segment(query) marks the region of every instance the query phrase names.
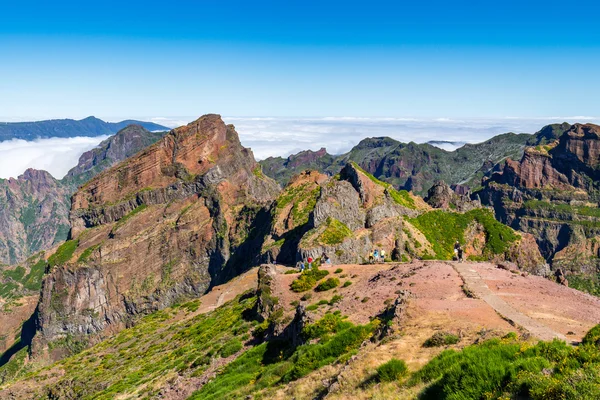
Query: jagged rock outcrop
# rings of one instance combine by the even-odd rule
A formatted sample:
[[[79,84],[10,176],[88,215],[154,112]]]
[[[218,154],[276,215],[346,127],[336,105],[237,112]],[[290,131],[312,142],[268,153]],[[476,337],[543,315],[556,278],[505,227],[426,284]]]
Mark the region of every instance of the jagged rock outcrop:
[[[34,352],[42,351],[46,344],[69,335],[78,336],[117,330],[126,325],[136,316],[167,307],[182,298],[200,296],[211,286],[231,278],[258,260],[264,236],[271,223],[268,208],[279,191],[278,184],[263,175],[250,150],[242,147],[233,126],[225,124],[218,115],[206,115],[184,127],[175,129],[158,142],[124,162],[101,174],[80,188],[73,197],[71,213],[71,241],[65,244],[77,247],[64,257],[64,262],[54,268],[44,280],[38,315],[38,333],[34,342]]]
[[[483,181],[484,189],[478,193],[483,203],[493,206],[498,219],[514,228],[534,235],[544,257],[554,265],[554,261],[568,273],[594,274],[599,267],[598,256],[591,241],[600,234],[600,210],[597,205],[600,198],[600,174],[598,170],[600,151],[600,126],[589,124],[576,124],[571,126],[561,126],[546,134],[542,144],[526,149],[520,161],[507,160],[501,172],[493,174],[490,178]],[[553,135],[558,132],[563,133],[557,138]]]
[[[471,199],[471,193],[462,186],[459,186],[460,194],[453,190],[449,185],[442,181],[437,181],[429,190],[425,201],[434,208],[450,209],[462,212],[468,211],[477,208],[481,208],[481,201]]]

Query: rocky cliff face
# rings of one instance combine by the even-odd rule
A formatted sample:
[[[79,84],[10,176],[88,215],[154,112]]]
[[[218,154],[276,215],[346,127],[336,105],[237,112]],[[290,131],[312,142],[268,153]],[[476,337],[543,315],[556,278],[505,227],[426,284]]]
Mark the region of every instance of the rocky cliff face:
[[[242,147],[233,126],[227,126],[218,115],[207,115],[186,126],[176,129],[149,148],[98,176],[79,189],[72,198],[70,241],[57,250],[62,259],[44,280],[37,318],[38,331],[33,348],[38,353],[45,349],[47,344],[73,337],[88,340],[85,335],[102,334],[119,329],[131,322],[135,316],[164,308],[186,297],[197,297],[211,286],[235,276],[246,267],[257,262],[264,237],[263,229],[270,226],[270,218],[267,208],[279,191],[278,185],[263,174],[251,151]],[[49,346],[53,349],[52,357],[60,356],[56,346]]]
[[[0,263],[9,264],[19,263],[40,250],[46,250],[67,239],[69,228],[69,211],[71,203],[71,196],[79,185],[106,169],[131,156],[158,140],[165,133],[152,133],[138,125],[130,125],[100,144],[99,147],[85,153],[80,158],[78,164],[61,180],[54,179],[48,172],[30,169],[16,179],[0,180],[0,254]]]
[[[13,264],[22,261],[30,255],[40,250],[49,248],[63,240],[68,233],[69,193],[68,189],[47,172],[30,169],[16,179],[0,180],[0,263]]]
[[[498,219],[522,231],[532,233],[536,238],[545,257],[550,261],[556,261],[569,272],[595,274],[599,265],[597,248],[591,243],[600,232],[599,183],[600,127],[592,124],[575,124],[565,131],[558,139],[526,149],[520,161],[508,160],[501,172],[495,174],[489,179],[484,181],[484,188],[479,194],[483,202],[494,207]]]

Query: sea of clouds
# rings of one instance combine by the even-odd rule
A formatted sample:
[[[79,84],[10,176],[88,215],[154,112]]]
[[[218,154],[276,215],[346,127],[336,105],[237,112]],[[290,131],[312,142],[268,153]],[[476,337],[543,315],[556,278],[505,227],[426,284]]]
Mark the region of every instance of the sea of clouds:
[[[450,151],[465,143],[476,143],[484,141],[496,135],[508,132],[523,133],[535,133],[547,124],[565,122],[589,122],[600,123],[600,118],[583,116],[563,117],[515,118],[510,117],[489,119],[463,118],[371,118],[349,117],[297,118],[265,117],[225,117],[224,122],[234,124],[243,145],[252,149],[257,159],[264,159],[270,156],[288,156],[307,149],[317,150],[324,146],[330,154],[340,154],[348,151],[364,138],[387,136],[402,142],[410,142],[423,143],[431,141],[442,141],[455,143],[436,143],[437,146]],[[149,120],[170,127],[181,126],[195,119],[191,117],[177,117],[173,118],[155,117]]]
[[[349,117],[291,118],[277,117],[224,117],[226,123],[234,124],[243,145],[252,149],[257,159],[264,159],[271,156],[287,156],[306,149],[317,150],[324,146],[330,154],[340,154],[346,152],[365,138],[387,136],[403,142],[416,142],[443,141],[449,143],[436,143],[437,146],[450,151],[464,143],[475,143],[484,141],[498,134],[509,132],[522,133],[533,133],[549,123],[565,122],[600,123],[600,118],[583,116],[535,118],[497,118],[493,119],[457,118],[371,118]],[[106,136],[93,138],[41,139],[33,141],[15,140],[0,142],[0,178],[16,177],[29,168],[43,169],[49,171],[55,178],[61,178],[74,166],[82,153],[93,148],[106,138]],[[187,124],[198,117],[134,117],[134,119],[151,121],[171,128]],[[109,121],[118,121],[124,118],[108,118]]]
[[[105,140],[108,136],[100,136],[93,138],[88,137],[58,138],[40,139],[32,141],[28,141],[17,139],[0,142],[0,178],[15,178],[22,174],[26,169],[31,168],[49,171],[56,178],[60,179],[73,167],[77,165],[79,157],[85,152],[98,146],[101,141]]]

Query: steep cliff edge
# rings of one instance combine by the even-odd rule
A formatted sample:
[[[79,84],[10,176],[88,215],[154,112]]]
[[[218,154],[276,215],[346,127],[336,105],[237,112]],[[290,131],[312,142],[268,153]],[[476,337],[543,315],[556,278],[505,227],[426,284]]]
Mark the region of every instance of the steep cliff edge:
[[[501,172],[493,174],[490,179],[484,181],[484,189],[478,193],[483,203],[494,207],[498,219],[516,229],[533,234],[536,238],[544,256],[557,268],[563,268],[570,273],[595,275],[600,266],[598,248],[595,243],[600,232],[600,210],[597,205],[600,198],[600,173],[598,168],[600,153],[600,126],[589,124],[575,124],[563,133],[558,139],[526,149],[520,161],[508,160]]]
[[[256,261],[263,241],[262,227],[270,225],[269,214],[266,210],[279,191],[278,185],[262,173],[250,150],[242,147],[233,126],[227,126],[218,115],[206,115],[184,127],[175,129],[158,142],[124,162],[97,176],[79,189],[72,197],[70,240],[57,250],[61,258],[44,279],[37,315],[37,333],[33,345],[34,354],[49,350],[52,359],[64,356],[64,341],[88,343],[93,337],[122,329],[133,321],[135,316],[165,308],[182,299],[199,296],[212,286],[233,277]]]

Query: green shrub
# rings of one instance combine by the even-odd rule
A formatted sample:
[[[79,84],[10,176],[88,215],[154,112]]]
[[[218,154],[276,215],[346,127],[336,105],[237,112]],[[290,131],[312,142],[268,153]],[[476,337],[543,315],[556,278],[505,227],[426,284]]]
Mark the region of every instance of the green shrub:
[[[311,299],[313,294],[311,293],[305,293],[301,298],[300,300],[303,301],[307,301]]]
[[[587,343],[574,348],[562,341],[540,342],[532,346],[509,340],[492,339],[477,345],[468,346],[461,351],[448,350],[444,351],[411,377],[408,385],[427,384],[419,397],[423,399],[476,399],[523,398],[535,400],[582,399],[593,399],[600,398],[600,349]]]
[[[592,345],[600,348],[600,324],[594,327],[589,331],[586,334],[582,340],[582,343]]]
[[[353,284],[352,283],[351,281],[347,281],[345,282],[344,283],[342,287],[345,288]]]
[[[338,278],[328,278],[328,279],[318,285],[315,290],[319,292],[327,291],[339,286],[340,282]]]
[[[341,268],[337,268],[334,272],[335,274],[339,274],[343,272],[343,269]]]
[[[341,302],[341,301],[343,298],[343,296],[339,295],[334,295],[331,300],[330,300],[328,304],[331,306],[337,303]]]
[[[232,339],[232,340],[228,342],[221,348],[220,353],[221,357],[226,358],[236,353],[241,350],[243,346],[240,340],[236,339]]]
[[[329,245],[333,245],[342,243],[345,239],[353,236],[353,232],[343,223],[335,219],[328,217],[325,223],[325,229],[319,237],[319,242],[325,244]]]
[[[425,347],[436,347],[455,344],[459,342],[460,338],[456,335],[450,333],[444,332],[436,332],[433,336],[426,340],[423,345]]]
[[[393,359],[381,365],[377,369],[377,377],[380,382],[391,382],[399,380],[407,374],[408,370],[406,364],[403,360]]]
[[[328,271],[320,270],[317,267],[304,270],[300,277],[293,281],[291,285],[291,290],[295,292],[302,292],[307,291],[311,289],[315,286],[317,282],[330,273]]]
[[[327,334],[335,333],[353,326],[350,322],[346,321],[340,314],[328,313],[315,323],[306,325],[302,331],[302,335],[306,341],[307,340],[321,338]]]
[[[361,301],[361,303],[367,303],[370,299],[370,297],[364,297]]]

